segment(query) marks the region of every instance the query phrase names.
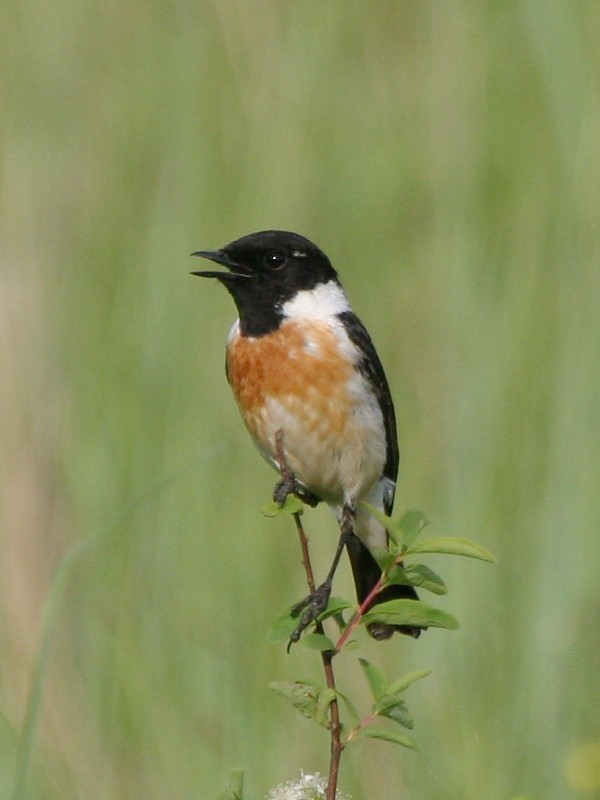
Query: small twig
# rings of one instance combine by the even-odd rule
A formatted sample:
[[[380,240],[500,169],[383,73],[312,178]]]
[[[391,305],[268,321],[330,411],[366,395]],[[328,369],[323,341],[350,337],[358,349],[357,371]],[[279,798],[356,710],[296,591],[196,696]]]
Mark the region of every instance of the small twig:
[[[378,581],[360,605],[353,615],[342,633],[335,646],[335,651],[340,652],[350,636],[359,625],[363,616],[370,608],[374,599],[381,591],[385,582],[387,576],[384,572]]]
[[[357,737],[361,732],[365,728],[380,716],[378,712],[373,712],[367,716],[357,725],[351,730],[344,741],[344,745],[348,744],[351,741]]]
[[[308,541],[303,529],[301,518],[299,513],[294,513],[293,516],[300,543],[302,555],[302,564],[305,570],[308,588],[311,593],[315,591],[315,585],[314,576],[310,559],[308,545]]]

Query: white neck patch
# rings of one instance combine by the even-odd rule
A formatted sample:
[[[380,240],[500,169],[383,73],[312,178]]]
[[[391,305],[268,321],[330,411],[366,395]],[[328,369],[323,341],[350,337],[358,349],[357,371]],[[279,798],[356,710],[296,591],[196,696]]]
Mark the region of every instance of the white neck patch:
[[[327,283],[318,285],[312,289],[299,291],[292,299],[283,304],[282,312],[285,319],[299,319],[330,320],[339,314],[350,310],[349,303],[341,286],[334,280]]]

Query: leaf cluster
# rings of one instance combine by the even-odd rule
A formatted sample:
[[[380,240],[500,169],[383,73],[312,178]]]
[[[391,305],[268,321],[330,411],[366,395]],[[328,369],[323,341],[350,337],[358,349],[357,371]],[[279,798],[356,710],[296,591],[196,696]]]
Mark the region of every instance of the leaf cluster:
[[[409,686],[430,674],[430,670],[419,670],[408,673],[391,683],[387,682],[382,674],[375,666],[360,657],[359,662],[370,687],[374,700],[370,713],[361,719],[354,706],[345,693],[329,688],[321,688],[317,684],[305,681],[287,682],[272,682],[269,686],[272,690],[284,697],[305,717],[313,720],[326,729],[330,730],[329,706],[336,698],[342,701],[353,724],[348,732],[342,727],[342,742],[343,746],[361,737],[381,739],[418,751],[418,746],[411,736],[392,727],[382,727],[372,723],[380,721],[390,720],[397,725],[409,730],[413,729],[413,720],[402,695]]]
[[[381,522],[388,532],[388,548],[374,548],[373,553],[382,571],[379,591],[390,585],[408,585],[425,590],[437,595],[445,595],[448,589],[442,578],[426,564],[406,562],[414,556],[422,554],[442,554],[463,556],[490,562],[494,561],[493,554],[465,538],[437,536],[424,539],[419,538],[427,523],[425,516],[421,511],[409,511],[397,519],[391,518],[373,506],[363,504]],[[452,615],[418,600],[402,599],[378,604],[361,615],[361,623],[367,624],[375,622],[393,625],[406,625],[424,628],[437,627],[452,630],[459,628],[458,620]]]
[[[372,552],[382,571],[381,579],[371,594],[358,609],[342,598],[332,597],[325,611],[315,622],[315,627],[304,634],[299,642],[303,647],[320,651],[330,661],[341,652],[357,646],[357,642],[350,637],[359,626],[373,623],[453,630],[459,627],[457,619],[451,614],[421,600],[399,599],[377,603],[377,595],[390,585],[409,585],[439,596],[448,592],[444,581],[432,568],[414,559],[424,554],[456,555],[491,562],[495,559],[490,552],[466,539],[446,536],[420,537],[427,523],[424,513],[410,510],[397,519],[388,517],[378,509],[365,504],[368,509],[382,524],[388,532],[388,548],[375,548]],[[337,688],[323,687],[304,681],[271,683],[270,688],[286,698],[303,715],[331,731],[331,703],[341,701],[346,708],[350,724],[342,726],[341,748],[357,738],[370,738],[388,741],[414,750],[418,749],[416,742],[405,730],[413,730],[413,721],[403,696],[407,688],[431,672],[425,669],[409,673],[389,683],[377,667],[360,657],[359,662],[371,690],[373,701],[370,711],[361,718],[349,698]],[[275,620],[268,637],[271,642],[287,641],[298,623],[287,607]],[[298,500],[287,502],[281,507],[271,504],[263,510],[266,515],[299,513]],[[339,639],[324,634],[322,623],[330,617],[338,624]],[[343,614],[351,609],[351,615],[347,621]]]
[[[343,630],[348,624],[352,628],[373,623],[454,630],[459,627],[458,620],[452,615],[421,600],[399,599],[373,605],[376,595],[390,585],[409,585],[436,595],[447,594],[447,588],[443,579],[426,564],[411,561],[416,556],[424,554],[441,554],[463,556],[493,563],[494,557],[490,552],[464,538],[440,536],[424,538],[419,538],[427,523],[425,516],[421,511],[408,511],[398,519],[390,518],[375,507],[365,504],[369,511],[381,522],[388,532],[388,548],[374,548],[372,552],[382,571],[381,579],[372,596],[364,606],[354,611],[349,623],[345,623],[342,612],[352,607],[350,603],[340,598],[332,598],[326,610],[318,619],[319,623],[333,616]],[[336,652],[352,643],[344,633],[337,643],[321,633],[309,632],[301,640],[304,646],[315,650]],[[287,608],[281,613],[274,623],[268,636],[270,641],[275,642],[288,639],[297,624]],[[263,512],[270,517],[279,513],[296,514],[301,503],[297,498],[288,497],[282,507],[274,503],[264,507]]]
[[[426,669],[413,671],[388,684],[379,669],[365,659],[360,658],[359,662],[362,668],[372,693],[374,701],[370,715],[357,725],[349,735],[348,740],[361,736],[385,740],[418,751],[418,746],[411,736],[395,729],[371,724],[376,720],[389,720],[406,729],[412,730],[414,726],[412,717],[402,696],[408,687],[430,674],[430,670]]]

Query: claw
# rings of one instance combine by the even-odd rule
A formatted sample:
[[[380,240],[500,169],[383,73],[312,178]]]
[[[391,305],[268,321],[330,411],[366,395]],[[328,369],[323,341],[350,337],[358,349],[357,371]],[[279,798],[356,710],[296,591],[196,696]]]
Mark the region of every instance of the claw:
[[[277,482],[274,488],[273,495],[274,501],[282,507],[288,495],[292,495],[296,497],[304,503],[312,507],[316,507],[320,502],[319,498],[300,484],[292,474],[288,473]]]
[[[291,616],[295,618],[301,615],[298,625],[292,633],[289,640],[287,649],[288,654],[293,643],[298,642],[304,630],[310,625],[317,620],[320,615],[324,612],[327,606],[331,592],[331,580],[327,579],[325,582],[315,589],[315,591],[293,606],[291,610]]]

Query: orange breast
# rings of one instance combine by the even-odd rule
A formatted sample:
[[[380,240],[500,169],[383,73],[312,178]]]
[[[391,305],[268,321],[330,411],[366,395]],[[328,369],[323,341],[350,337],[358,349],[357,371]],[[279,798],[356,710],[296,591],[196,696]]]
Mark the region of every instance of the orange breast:
[[[242,414],[248,423],[261,414],[267,399],[277,399],[291,409],[312,406],[306,417],[316,417],[320,411],[327,416],[328,427],[340,434],[348,411],[347,385],[354,371],[352,365],[342,358],[336,336],[326,325],[311,323],[310,327],[296,322],[286,322],[275,332],[256,339],[237,336],[229,343],[227,354],[227,375]]]
[[[246,426],[264,455],[274,462],[276,432],[282,429],[284,436],[283,444],[286,460],[299,480],[322,497],[337,503],[343,494],[359,495],[379,477],[385,460],[385,436],[379,407],[351,362],[344,356],[335,330],[325,323],[289,321],[283,323],[277,331],[255,339],[241,336],[237,332],[229,341],[227,353],[227,374]]]

